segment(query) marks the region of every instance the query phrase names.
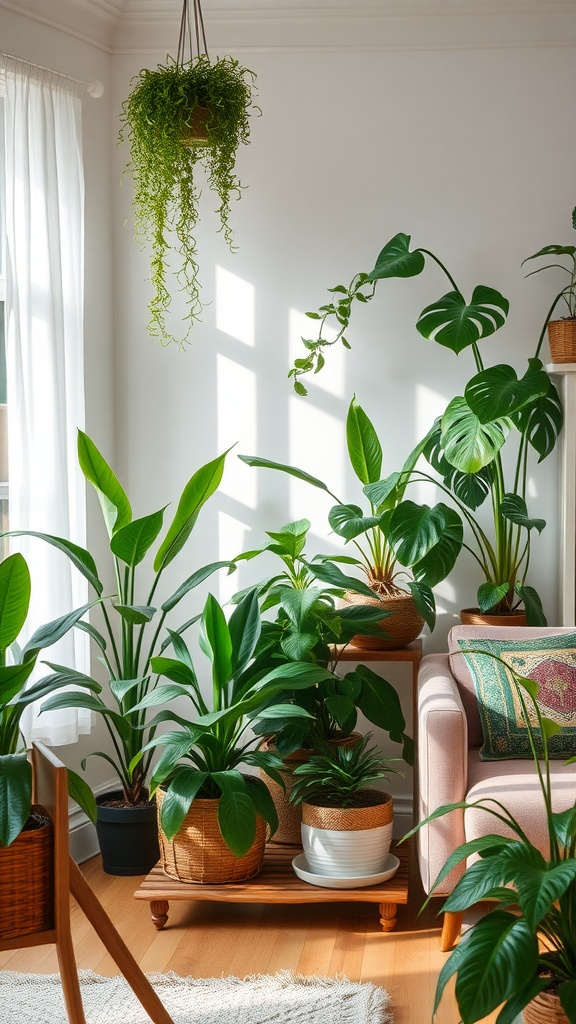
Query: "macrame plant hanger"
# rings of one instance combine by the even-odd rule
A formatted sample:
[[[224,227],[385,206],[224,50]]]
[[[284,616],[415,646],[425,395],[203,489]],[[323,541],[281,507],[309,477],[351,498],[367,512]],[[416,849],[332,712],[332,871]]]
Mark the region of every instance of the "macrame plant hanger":
[[[189,0],[183,0],[177,55],[176,61],[180,66],[186,62],[186,53],[190,61],[196,56],[204,55],[208,58],[208,51],[202,10],[200,0],[192,0],[192,19],[191,17]],[[193,44],[195,41],[195,49]]]

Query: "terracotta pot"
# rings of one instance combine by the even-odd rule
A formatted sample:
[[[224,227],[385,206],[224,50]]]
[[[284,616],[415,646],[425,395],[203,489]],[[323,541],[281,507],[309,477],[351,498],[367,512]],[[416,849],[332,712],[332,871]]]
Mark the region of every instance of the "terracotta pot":
[[[568,1018],[563,1009],[558,995],[552,992],[545,991],[538,994],[524,1009],[523,1014],[525,1024],[569,1024]]]
[[[242,881],[259,874],[264,858],[267,829],[265,820],[258,815],[256,819],[256,834],[253,844],[243,857],[237,858],[223,840],[218,823],[218,799],[195,799],[186,816],[180,830],[170,842],[167,838],[160,823],[160,811],[165,794],[159,789],[156,794],[158,809],[158,826],[161,861],[164,873],[183,882],[196,882],[208,884],[221,884]]]
[[[551,359],[553,363],[567,363],[576,362],[576,318],[550,321],[547,326],[549,344],[551,355]]]
[[[460,618],[463,625],[474,625],[497,626],[505,627],[526,626],[526,613],[520,612],[506,615],[484,614],[477,608],[461,609]]]
[[[282,773],[285,784],[285,790],[262,771],[260,773],[271,794],[278,816],[278,828],[272,837],[270,842],[282,845],[292,845],[300,847],[301,843],[301,833],[302,809],[301,805],[295,806],[290,802],[289,797],[294,783],[293,772],[298,765],[306,762],[310,756],[310,751],[304,748],[300,748],[284,759],[285,767]],[[331,740],[330,744],[336,746],[352,746],[361,739],[361,734],[353,733],[347,737]],[[262,748],[271,751],[275,750],[273,739],[263,741]]]
[[[397,650],[405,647],[418,636],[424,625],[424,620],[417,610],[412,594],[399,588],[395,588],[392,594],[381,593],[381,599],[376,596],[372,598],[351,592],[346,593],[344,600],[352,604],[381,606],[383,612],[390,613],[378,623],[383,633],[381,638],[356,634],[352,640],[352,646],[364,650]],[[375,593],[379,592],[376,584]]]

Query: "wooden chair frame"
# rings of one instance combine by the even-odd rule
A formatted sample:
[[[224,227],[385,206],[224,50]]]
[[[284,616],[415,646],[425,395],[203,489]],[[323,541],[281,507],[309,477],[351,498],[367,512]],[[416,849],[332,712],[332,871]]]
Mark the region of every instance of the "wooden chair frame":
[[[53,943],[56,947],[65,1003],[70,1024],[86,1024],[82,1001],[72,940],[70,918],[70,894],[74,897],[114,960],[154,1024],[173,1024],[172,1019],[109,918],[69,852],[68,789],[66,768],[43,743],[35,743],[32,749],[33,783],[33,802],[42,806],[52,820],[54,841],[54,912],[53,927],[42,931],[0,940],[0,951]]]

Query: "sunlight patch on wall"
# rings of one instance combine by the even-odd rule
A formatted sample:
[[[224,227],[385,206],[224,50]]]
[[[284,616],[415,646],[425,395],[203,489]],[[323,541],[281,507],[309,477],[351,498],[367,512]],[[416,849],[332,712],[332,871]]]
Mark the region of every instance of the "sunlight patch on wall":
[[[344,475],[345,425],[343,421],[317,408],[311,401],[294,395],[289,400],[289,464],[320,478],[337,496],[344,497]],[[312,523],[315,532],[320,535],[328,536],[330,529],[327,519],[328,511],[335,501],[323,491],[291,477],[289,506],[291,519],[308,518]]]
[[[257,474],[253,471],[248,473],[245,466],[237,458],[237,454],[253,454],[257,451],[256,434],[256,399],[257,395],[256,376],[254,372],[219,354],[217,360],[217,421],[218,451],[224,451],[232,445],[236,445],[228,456],[223,480],[219,488],[223,493],[235,498],[251,509],[255,509],[257,500]]]
[[[240,552],[248,550],[250,546],[248,538],[251,531],[247,526],[235,517],[221,511],[218,514],[218,544],[219,560],[229,560],[237,556]],[[221,604],[227,603],[230,599],[243,586],[238,570],[228,575],[223,568],[215,578],[218,582],[219,599]],[[214,582],[213,587],[217,587]]]
[[[310,374],[304,375],[303,382],[306,387],[311,384],[328,393],[338,397],[344,397],[345,379],[345,351],[343,345],[339,342],[326,353],[326,364],[319,375]],[[317,340],[320,322],[306,317],[304,313],[292,308],[289,312],[289,358],[291,367],[295,359],[306,357],[307,351],[302,342],[302,337],[312,340]],[[328,340],[333,340],[337,333],[333,328],[323,330],[323,336]]]
[[[252,284],[219,266],[216,266],[216,328],[248,346],[254,347],[255,341],[255,290]]]
[[[417,384],[415,390],[415,433],[412,446],[425,436],[436,418],[444,413],[448,401],[443,395],[423,384]],[[439,499],[435,485],[425,482],[410,485],[406,497],[416,502],[434,503]],[[421,465],[423,469],[429,469],[422,459]]]

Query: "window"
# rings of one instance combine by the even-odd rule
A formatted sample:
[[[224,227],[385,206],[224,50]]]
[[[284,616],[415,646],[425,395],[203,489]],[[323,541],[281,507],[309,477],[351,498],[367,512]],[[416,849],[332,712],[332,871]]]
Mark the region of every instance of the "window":
[[[5,186],[4,123],[4,106],[3,99],[0,95],[0,533],[4,533],[8,528],[8,449],[7,424],[6,348],[5,341],[6,253]],[[3,540],[0,544],[0,559],[7,555],[7,541]]]

